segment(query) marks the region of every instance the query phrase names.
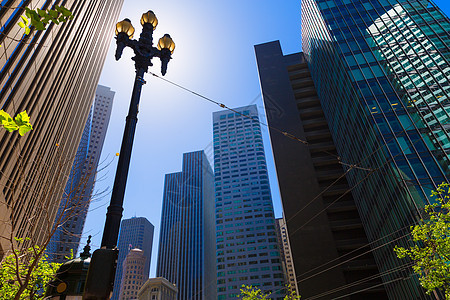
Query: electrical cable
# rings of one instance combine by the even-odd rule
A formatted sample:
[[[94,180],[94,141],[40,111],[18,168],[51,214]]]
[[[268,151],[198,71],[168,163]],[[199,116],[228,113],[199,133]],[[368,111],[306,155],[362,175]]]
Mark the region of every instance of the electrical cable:
[[[314,216],[299,228],[294,231],[291,235],[301,229],[321,213],[339,200],[344,196],[350,192],[363,181],[375,173],[381,171],[381,168],[394,159],[397,155],[393,157],[376,169],[365,168],[358,165],[345,163],[341,161],[340,157],[337,155],[328,151],[321,151],[336,158],[341,165],[349,167],[346,172],[331,184],[318,195],[309,202],[301,209],[294,214],[289,220],[291,220],[335,184],[353,169],[359,169],[370,172],[365,177],[357,182],[353,187],[349,189],[342,195],[323,210]],[[289,138],[297,141],[308,146],[311,145],[306,141],[298,138],[294,135],[271,126],[252,117],[243,114],[223,104],[180,85],[176,83],[161,77],[151,72],[150,73],[151,75],[169,83],[208,101],[217,105],[222,108],[226,109],[239,115],[252,120],[275,131],[280,133]],[[368,159],[381,149],[387,146],[387,142],[385,142],[371,153],[361,160],[360,164]],[[384,174],[389,176],[393,176],[401,182],[412,181],[407,179],[401,178],[392,174]],[[389,242],[377,247],[366,252],[367,253],[393,242],[394,241]],[[310,278],[326,271],[325,270],[308,277]],[[409,233],[394,240],[406,237]],[[360,256],[359,255],[346,261],[347,262]],[[338,264],[330,268],[335,268],[343,263]],[[398,135],[394,135],[391,140],[395,139]],[[311,270],[302,274],[303,275],[312,271]],[[324,264],[325,265],[329,264],[331,261]],[[395,231],[397,232],[405,228]],[[414,126],[412,124],[408,127]],[[409,129],[406,127],[405,131]],[[320,268],[318,266],[314,269]],[[404,133],[403,130],[400,134]],[[375,242],[373,242],[368,244],[369,245]],[[300,281],[307,280],[304,279]],[[378,240],[385,238],[384,237]],[[388,235],[394,234],[392,233]],[[361,247],[357,249],[363,248]]]
[[[258,123],[261,125],[273,130],[293,140],[295,140],[307,146],[311,145],[307,141],[303,140],[292,134],[275,127],[274,127],[255,118],[244,114],[231,108],[224,104],[214,100],[201,94],[183,86],[160,76],[154,73],[149,71],[148,73],[164,81],[181,89],[210,102],[220,107],[230,111],[234,113]],[[320,151],[336,158],[340,163],[341,161],[340,156],[326,150],[320,150]],[[357,165],[342,162],[343,165],[352,166],[355,168],[359,168],[363,170],[368,170],[367,168],[361,167]]]

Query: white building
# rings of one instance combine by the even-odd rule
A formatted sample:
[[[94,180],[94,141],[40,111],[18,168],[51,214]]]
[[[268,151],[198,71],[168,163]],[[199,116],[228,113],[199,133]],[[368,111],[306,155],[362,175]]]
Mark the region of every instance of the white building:
[[[177,300],[178,290],[175,284],[173,284],[166,279],[162,277],[158,277],[156,278],[151,278],[147,280],[147,281],[138,292],[138,300]]]

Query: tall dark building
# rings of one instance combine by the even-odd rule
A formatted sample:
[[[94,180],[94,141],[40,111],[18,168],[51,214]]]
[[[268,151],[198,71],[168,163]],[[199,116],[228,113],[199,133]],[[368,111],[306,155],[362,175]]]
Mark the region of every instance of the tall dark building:
[[[256,104],[233,109],[237,112],[225,110],[213,113],[215,185],[216,197],[216,227],[217,287],[219,300],[235,298],[239,295],[242,285],[251,285],[259,288],[264,292],[270,295],[270,299],[282,299],[285,292],[285,282],[275,224],[275,220],[260,124]]]
[[[99,85],[95,95],[95,100],[81,139],[68,181],[65,188],[63,198],[60,204],[56,219],[54,224],[56,231],[52,237],[47,249],[48,256],[51,261],[62,263],[69,256],[72,250],[75,257],[79,246],[80,240],[90,203],[96,196],[92,194],[97,174],[97,169],[110,118],[115,93],[107,87]]]
[[[280,190],[299,290],[301,297],[316,297],[321,294],[320,299],[329,299],[354,294],[345,299],[387,299],[386,293],[353,198],[346,180],[343,167],[336,156],[336,149],[307,65],[303,53],[284,56],[278,41],[255,46],[264,103],[269,126],[286,131],[305,141],[307,145],[270,129],[270,133]]]
[[[183,154],[182,172],[167,174],[165,178],[158,257],[157,277],[164,277],[177,286],[178,290],[178,299],[204,300],[217,299],[216,290],[214,211],[214,196],[213,173],[204,151],[197,151]]]
[[[0,39],[1,50],[0,59],[1,68],[0,75],[0,108],[12,115],[25,110],[29,113],[34,130],[21,137],[16,133],[9,133],[4,130],[0,131],[0,219],[1,223],[0,236],[31,237],[30,243],[41,244],[49,238],[48,234],[52,227],[53,223],[92,104],[98,81],[122,4],[123,0],[61,1],[52,1],[40,0],[36,1],[4,0],[0,9],[1,34]],[[17,26],[26,7],[46,9],[55,4],[63,5],[73,12],[74,19],[60,25],[50,24],[45,31],[33,31],[28,35],[23,37],[23,29]],[[0,258],[10,247],[9,241],[0,237]]]
[[[111,299],[116,300],[120,299],[120,292],[122,288],[121,286],[123,275],[123,266],[126,258],[131,249],[139,249],[143,251],[142,256],[145,257],[144,270],[140,274],[145,277],[144,283],[149,276],[151,260],[153,240],[154,231],[154,227],[145,217],[134,217],[132,218],[122,220],[120,230],[118,242],[119,255],[117,263],[113,293]],[[127,295],[133,297],[137,295]]]
[[[430,0],[395,0],[383,1],[349,0],[302,0],[302,47],[328,124],[341,160],[350,170],[346,176],[370,242],[389,297],[393,299],[422,299],[428,297],[404,260],[399,260],[392,249],[395,244],[407,245],[409,237],[405,233],[424,216],[423,206],[433,201],[430,193],[440,182],[449,182],[450,116],[449,106],[450,72],[450,19]]]

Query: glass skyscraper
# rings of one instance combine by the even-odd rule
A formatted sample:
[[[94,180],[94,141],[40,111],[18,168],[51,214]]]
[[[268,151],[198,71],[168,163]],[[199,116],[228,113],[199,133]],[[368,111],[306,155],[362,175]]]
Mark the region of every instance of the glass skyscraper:
[[[146,280],[149,275],[151,259],[152,246],[153,242],[154,227],[145,217],[134,217],[132,218],[122,220],[120,230],[118,242],[119,255],[118,257],[115,277],[112,300],[117,300],[119,299],[123,274],[123,266],[126,258],[131,249],[139,249],[143,251],[143,255],[145,258],[144,269],[142,273]]]
[[[157,269],[157,277],[164,277],[178,287],[178,300],[205,300],[216,299],[216,285],[214,239],[214,199],[213,172],[204,151],[198,151],[183,154],[182,172],[167,174],[165,178]]]
[[[110,118],[115,92],[111,91],[109,87],[98,85],[93,106],[89,115],[73,164],[72,169],[67,182],[54,225],[56,229],[47,248],[47,252],[51,261],[62,263],[66,260],[65,257],[69,256],[72,250],[75,258],[76,256],[90,203],[96,196],[92,194],[97,175],[97,169]]]
[[[427,297],[409,268],[396,258],[392,250],[395,244],[406,244],[410,225],[416,224],[423,215],[423,205],[433,201],[429,192],[449,177],[449,109],[450,35],[450,21],[432,1],[415,0],[302,0],[302,30],[303,48],[322,106],[343,165],[351,169],[347,175],[362,219],[378,264],[387,290],[392,299],[423,299]]]
[[[251,285],[259,288],[270,295],[270,299],[283,299],[285,282],[277,239],[274,214],[261,131],[257,109],[254,105],[234,109],[239,113],[228,111],[221,111],[213,113],[214,151],[215,187],[216,195],[216,241],[217,273],[217,288],[219,300],[236,298],[242,285]]]

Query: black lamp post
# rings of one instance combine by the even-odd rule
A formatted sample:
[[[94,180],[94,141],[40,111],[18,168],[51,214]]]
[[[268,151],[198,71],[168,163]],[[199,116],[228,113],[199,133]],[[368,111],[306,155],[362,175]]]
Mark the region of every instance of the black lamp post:
[[[116,248],[123,208],[123,202],[135,131],[137,122],[137,118],[140,96],[143,84],[145,84],[144,75],[148,70],[148,67],[153,65],[150,60],[154,57],[159,57],[161,61],[161,74],[165,75],[168,63],[174,50],[175,45],[169,34],[165,34],[159,41],[157,47],[153,47],[153,32],[157,25],[158,21],[155,15],[151,10],[142,15],[140,22],[143,27],[139,40],[133,40],[134,28],[128,18],[116,24],[116,33],[117,47],[115,56],[116,60],[119,60],[125,47],[133,48],[135,56],[132,58],[135,62],[136,75],[128,114],[126,121],[116,174],[109,207],[108,207],[106,219],[101,245],[101,249],[96,250],[93,255],[87,279],[84,299],[105,299],[100,295],[103,291],[105,296],[108,292],[101,286],[100,281],[104,280],[107,284],[114,280],[115,266],[112,271],[104,268],[109,268],[117,258],[117,252]],[[107,274],[109,272],[113,274]]]
[[[133,142],[137,120],[139,102],[142,86],[145,82],[143,76],[148,71],[148,67],[153,65],[150,60],[154,57],[159,57],[161,61],[161,72],[164,76],[167,70],[167,66],[176,45],[167,33],[158,41],[158,48],[153,47],[153,32],[159,22],[152,11],[142,14],[141,23],[143,30],[140,36],[139,40],[132,40],[134,29],[128,18],[116,24],[116,29],[117,41],[116,60],[119,60],[125,47],[131,47],[136,55],[132,58],[135,62],[136,74],[129,111],[126,122],[119,158],[111,199],[107,214],[101,245],[102,248],[111,249],[116,247],[123,208],[123,201],[132,149]]]

